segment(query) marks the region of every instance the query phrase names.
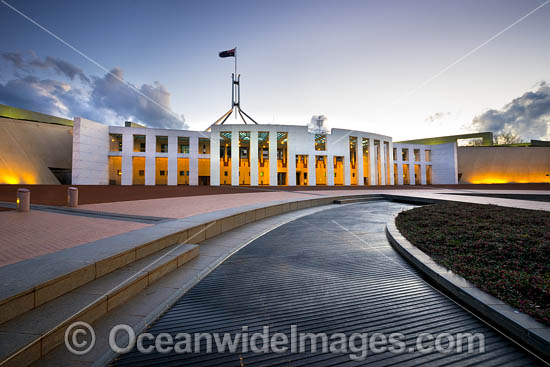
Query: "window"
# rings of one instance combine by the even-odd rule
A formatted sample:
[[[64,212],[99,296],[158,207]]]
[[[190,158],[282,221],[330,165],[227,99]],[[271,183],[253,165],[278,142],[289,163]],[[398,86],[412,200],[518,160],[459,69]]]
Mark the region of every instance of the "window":
[[[110,134],[110,151],[113,152],[121,152],[122,150],[122,134]]]
[[[178,141],[179,153],[188,154],[189,154],[189,137],[178,137]]]
[[[397,160],[397,149],[395,148],[393,148],[393,159],[394,161]]]
[[[181,176],[185,176],[185,171],[179,171],[179,175]]]
[[[159,153],[168,153],[168,137],[166,136],[157,136],[156,139],[156,152]]]
[[[410,160],[408,158],[408,150],[407,148],[403,148],[402,151],[402,161],[406,161]]]
[[[417,160],[417,162],[421,160],[420,153],[420,149],[414,149],[414,158],[416,162]]]
[[[164,170],[160,170],[159,175],[161,176],[165,176],[165,171]]]
[[[134,142],[134,147],[133,151],[136,152],[145,152],[146,150],[146,136],[144,135],[135,135],[133,136]]]
[[[228,176],[228,172],[226,171],[224,171],[224,176],[228,177],[226,176]]]
[[[144,176],[144,170],[139,170],[138,174],[140,175],[138,176]]]
[[[425,161],[427,162],[431,162],[431,150],[425,150]]]
[[[326,149],[326,135],[324,134],[315,134],[315,150],[318,151],[325,151]]]
[[[206,138],[199,138],[198,145],[199,143],[199,154],[210,154],[210,139]]]

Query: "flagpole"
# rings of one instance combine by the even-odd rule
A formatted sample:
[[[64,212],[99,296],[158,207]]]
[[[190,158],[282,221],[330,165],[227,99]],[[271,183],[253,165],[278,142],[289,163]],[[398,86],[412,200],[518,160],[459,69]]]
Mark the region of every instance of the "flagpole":
[[[235,80],[238,80],[237,71],[237,47],[235,46],[234,58],[235,60]],[[237,113],[235,113],[235,119],[237,119]],[[237,84],[237,88],[240,88],[240,85]],[[237,109],[239,109],[239,105],[237,105]],[[235,88],[235,85],[234,86]],[[240,101],[239,102],[240,104]]]

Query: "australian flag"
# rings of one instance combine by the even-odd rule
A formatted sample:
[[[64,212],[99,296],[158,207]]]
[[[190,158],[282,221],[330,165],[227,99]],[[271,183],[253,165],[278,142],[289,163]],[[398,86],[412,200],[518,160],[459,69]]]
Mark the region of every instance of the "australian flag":
[[[223,58],[230,57],[235,57],[236,53],[236,48],[234,48],[232,49],[220,52],[219,55],[219,57]]]

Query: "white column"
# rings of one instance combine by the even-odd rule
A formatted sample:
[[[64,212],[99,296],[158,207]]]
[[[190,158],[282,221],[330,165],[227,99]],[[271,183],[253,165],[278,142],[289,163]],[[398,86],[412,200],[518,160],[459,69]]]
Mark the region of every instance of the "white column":
[[[334,156],[330,155],[327,155],[327,185],[330,186],[334,186]]]
[[[295,138],[291,129],[288,133],[287,145],[288,159],[288,186],[296,186],[296,163],[295,142]]]
[[[387,154],[386,149],[386,145],[384,141],[380,139],[380,155],[381,175],[381,185],[386,185],[387,168],[386,163],[387,165],[386,158]]]
[[[190,136],[189,139],[189,186],[198,186],[198,157],[199,153],[198,140],[198,136]]]
[[[315,186],[316,184],[316,170],[315,165],[316,161],[315,151],[310,151],[308,157],[308,186]]]
[[[146,134],[146,150],[145,157],[146,155],[145,170],[145,185],[155,185],[156,169],[155,154],[156,156],[156,135],[152,132]]]
[[[377,185],[377,174],[376,155],[374,141],[373,137],[369,137],[369,167],[370,171],[369,178],[369,185],[372,186]]]
[[[277,186],[277,130],[269,130],[269,186]],[[288,145],[288,138],[287,143]]]
[[[239,172],[239,131],[232,128],[231,143],[231,176],[232,186],[238,186],[240,181]]]
[[[121,185],[132,185],[133,171],[132,157],[133,147],[133,136],[130,129],[125,129],[125,130],[122,136],[122,160],[121,169],[122,173],[121,180]]]
[[[414,167],[415,163],[414,156],[414,147],[411,145],[409,145],[408,153],[408,157],[407,157],[409,165],[409,181],[410,185],[414,185],[416,184],[415,179],[415,172]]]
[[[167,185],[177,185],[178,172],[177,165],[177,136],[168,136],[168,168]]]
[[[249,154],[250,160],[250,182],[251,186],[258,186],[258,171],[259,167],[258,146],[258,131],[250,131],[250,150]]]
[[[220,140],[219,131],[212,131],[210,137],[210,186],[220,186]]]
[[[357,140],[357,149],[356,147],[357,153],[356,161],[357,163],[357,180],[358,186],[363,186],[364,184],[363,171],[363,148],[362,141],[363,137],[358,135]]]
[[[422,147],[420,150],[420,161],[421,165],[420,167],[421,181],[421,185],[426,185],[427,183],[426,170],[425,151],[425,147]]]
[[[389,174],[390,182],[387,184],[390,185],[394,185],[394,169],[393,150],[393,143],[391,140],[388,145],[389,147],[389,156],[388,154],[389,160],[388,164],[389,166]]]
[[[398,169],[397,176],[398,180],[397,184],[399,185],[403,185],[403,172],[402,153],[402,149],[400,146],[396,148],[397,150],[396,154],[397,156],[397,171]]]

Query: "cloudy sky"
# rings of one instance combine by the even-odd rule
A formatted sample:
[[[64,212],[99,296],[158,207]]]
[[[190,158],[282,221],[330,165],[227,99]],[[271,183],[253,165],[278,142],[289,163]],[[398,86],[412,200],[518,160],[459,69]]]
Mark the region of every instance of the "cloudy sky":
[[[128,119],[156,127],[204,129],[230,108],[232,60],[217,58],[218,51],[238,46],[238,64],[242,79],[242,105],[244,110],[262,123],[307,124],[313,115],[326,115],[329,126],[370,131],[390,135],[396,140],[478,131],[513,132],[525,139],[549,139],[550,105],[550,4],[544,6],[504,32],[499,33],[545,2],[541,0],[507,0],[331,1],[327,0],[259,1],[144,1],[132,0],[98,1],[4,0],[84,54],[87,59],[0,1],[0,103],[71,118],[79,116],[110,124],[121,124]]]

